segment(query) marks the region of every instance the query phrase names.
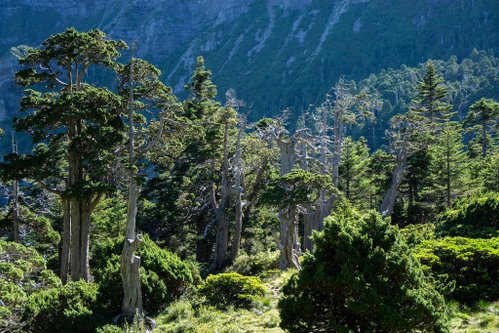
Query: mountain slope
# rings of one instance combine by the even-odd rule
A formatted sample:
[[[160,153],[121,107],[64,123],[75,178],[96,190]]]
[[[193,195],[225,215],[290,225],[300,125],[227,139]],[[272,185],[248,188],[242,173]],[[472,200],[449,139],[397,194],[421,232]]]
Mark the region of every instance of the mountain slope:
[[[383,68],[417,64],[429,58],[446,58],[454,54],[460,58],[469,55],[474,48],[499,50],[499,2],[495,0],[291,0],[284,1],[270,0],[116,0],[5,0],[0,3],[0,118],[7,119],[17,108],[19,89],[13,88],[12,77],[17,67],[9,49],[20,44],[35,46],[48,36],[72,25],[83,30],[99,27],[115,38],[121,38],[130,43],[138,41],[138,53],[161,68],[164,73],[164,79],[181,93],[197,55],[204,55],[221,92],[232,86],[252,107],[251,118],[278,113],[284,107],[291,106],[298,112],[309,104],[320,100],[341,74],[359,80]]]

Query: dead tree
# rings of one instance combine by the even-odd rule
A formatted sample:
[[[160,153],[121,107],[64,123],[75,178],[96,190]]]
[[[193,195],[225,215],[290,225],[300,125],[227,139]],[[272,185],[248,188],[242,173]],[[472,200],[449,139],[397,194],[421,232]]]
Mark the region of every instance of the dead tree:
[[[237,257],[241,242],[242,231],[243,223],[243,203],[242,198],[244,190],[242,181],[243,175],[243,165],[241,144],[241,140],[245,130],[245,122],[241,115],[240,117],[238,134],[236,142],[235,163],[234,177],[235,195],[235,228],[233,237],[232,242],[230,255],[229,260],[230,263],[233,263]]]

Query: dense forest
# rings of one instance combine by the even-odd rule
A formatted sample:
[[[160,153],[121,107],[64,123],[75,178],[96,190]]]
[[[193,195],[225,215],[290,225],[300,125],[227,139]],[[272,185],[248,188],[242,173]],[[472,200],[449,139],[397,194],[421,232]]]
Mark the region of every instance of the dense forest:
[[[499,328],[499,220],[499,60],[492,51],[473,51],[466,59],[427,60],[417,66],[383,70],[357,82],[343,76],[301,112],[284,108],[274,117],[255,118],[252,101],[239,98],[236,90],[217,91],[216,81],[202,56],[197,57],[183,94],[174,94],[157,67],[137,56],[140,46],[109,37],[100,30],[81,31],[71,28],[46,38],[40,46],[13,48],[19,64],[14,80],[23,90],[19,115],[2,135],[12,143],[12,152],[2,157],[0,176],[6,199],[0,214],[0,332],[116,332],[497,332]],[[114,79],[100,82],[91,76],[97,70]]]

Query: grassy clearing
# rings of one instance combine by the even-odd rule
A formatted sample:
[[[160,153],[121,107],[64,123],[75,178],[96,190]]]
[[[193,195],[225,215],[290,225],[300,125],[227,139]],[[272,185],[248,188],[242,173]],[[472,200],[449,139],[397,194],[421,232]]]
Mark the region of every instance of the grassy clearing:
[[[451,333],[495,333],[499,332],[499,301],[490,303],[486,302],[479,302],[475,307],[469,307],[456,303],[450,304],[451,312]]]
[[[267,291],[267,296],[258,306],[250,310],[232,308],[227,311],[222,311],[210,306],[193,307],[190,301],[180,300],[169,306],[162,314],[155,318],[158,325],[155,333],[285,333],[279,326],[280,319],[277,304],[282,286],[293,272],[286,272],[282,273],[273,271],[262,277],[262,281]],[[450,321],[451,333],[499,333],[499,301],[490,303],[482,302],[473,307],[467,307],[456,302],[450,304],[451,317]]]
[[[164,311],[165,312],[156,318],[158,326],[155,332],[162,333],[238,333],[242,332],[251,333],[285,333],[279,327],[280,320],[277,305],[281,288],[285,281],[291,276],[292,272],[271,272],[263,276],[262,281],[267,291],[266,297],[254,308],[250,310],[238,309],[230,309],[227,311],[222,311],[210,306],[201,306],[194,308],[190,302],[185,300],[181,300],[174,303]]]

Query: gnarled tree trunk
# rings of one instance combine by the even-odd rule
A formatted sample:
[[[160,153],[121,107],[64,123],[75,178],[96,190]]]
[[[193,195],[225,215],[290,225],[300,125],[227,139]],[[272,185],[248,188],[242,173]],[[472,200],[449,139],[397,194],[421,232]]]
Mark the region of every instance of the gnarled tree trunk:
[[[137,204],[138,191],[135,179],[131,178],[129,182],[127,210],[127,226],[125,239],[121,257],[120,268],[124,294],[122,305],[122,315],[131,319],[137,313],[143,313],[140,273],[140,258],[135,253],[140,246],[142,239],[140,234],[136,236],[136,226]]]
[[[298,257],[302,254],[301,251],[298,235],[298,226],[296,206],[291,205],[287,207],[279,210],[280,230],[280,236],[278,246],[281,252],[280,261],[280,269],[285,270],[289,268],[294,268],[299,269],[301,268]]]
[[[280,250],[280,268],[283,269],[294,268],[301,269],[298,258],[301,254],[301,248],[298,235],[297,210],[296,205],[288,205],[287,207],[281,208],[279,210],[280,231],[279,240],[277,240],[278,246]],[[293,169],[295,161],[295,141],[293,137],[292,139],[278,141],[280,152],[280,161],[281,165],[280,174],[281,176],[287,174]]]
[[[392,180],[391,185],[385,195],[379,211],[384,217],[390,216],[392,214],[393,210],[396,200],[398,190],[404,178],[406,170],[407,162],[407,154],[406,139],[404,139],[402,146],[397,156],[397,163],[392,175]]]
[[[124,295],[122,305],[122,311],[121,315],[132,319],[136,313],[142,314],[143,310],[140,274],[140,258],[135,253],[138,249],[142,241],[141,235],[136,235],[136,225],[137,207],[139,188],[135,177],[136,175],[132,168],[128,171],[128,188],[127,211],[127,222],[126,233],[121,258],[120,266]],[[129,138],[128,161],[132,167],[136,162],[135,149],[134,106],[134,89],[130,88],[129,92],[128,121]],[[131,82],[133,82],[134,64],[133,54],[132,56],[130,67]]]
[[[237,257],[241,241],[243,214],[242,194],[243,192],[242,181],[243,171],[242,160],[241,143],[241,139],[243,132],[243,127],[241,123],[236,143],[235,166],[235,173],[234,177],[235,183],[235,228],[234,233],[229,260],[231,264],[234,262]]]

